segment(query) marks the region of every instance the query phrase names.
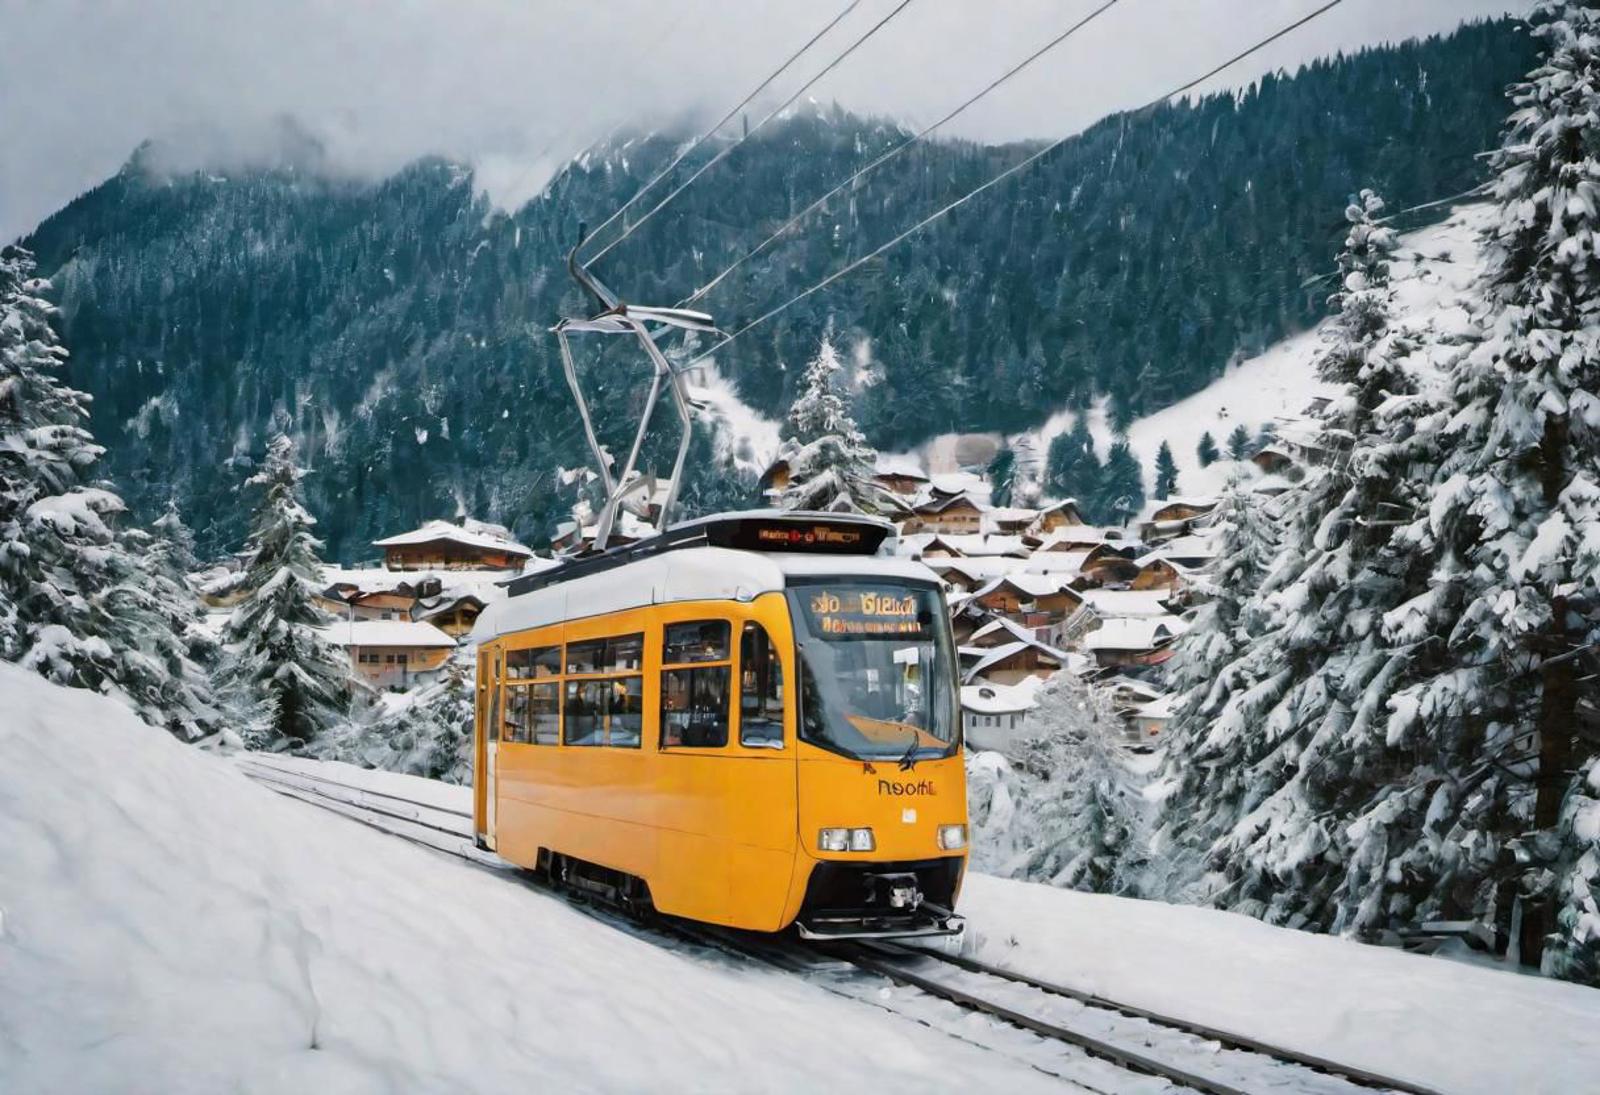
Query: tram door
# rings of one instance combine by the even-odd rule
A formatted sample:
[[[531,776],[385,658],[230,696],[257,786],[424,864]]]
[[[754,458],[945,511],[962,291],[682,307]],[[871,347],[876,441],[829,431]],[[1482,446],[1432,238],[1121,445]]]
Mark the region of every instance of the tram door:
[[[475,828],[482,843],[492,850],[496,845],[496,756],[500,723],[500,708],[501,652],[496,651],[480,653],[478,664],[475,747]]]

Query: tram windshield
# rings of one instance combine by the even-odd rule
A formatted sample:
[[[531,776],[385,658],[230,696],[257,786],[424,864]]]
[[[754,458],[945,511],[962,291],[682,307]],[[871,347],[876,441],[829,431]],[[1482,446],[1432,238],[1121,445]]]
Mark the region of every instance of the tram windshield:
[[[827,749],[860,759],[898,759],[911,762],[950,754],[957,744],[959,725],[948,624],[937,590],[926,586],[865,579],[844,579],[794,586],[788,591],[799,644],[801,669],[800,738]]]

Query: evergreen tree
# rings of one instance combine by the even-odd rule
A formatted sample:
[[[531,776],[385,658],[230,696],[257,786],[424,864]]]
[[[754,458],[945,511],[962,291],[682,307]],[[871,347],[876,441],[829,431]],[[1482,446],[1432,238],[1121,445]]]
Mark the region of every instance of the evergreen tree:
[[[1389,825],[1420,797],[1417,788],[1386,783],[1395,761],[1383,728],[1387,698],[1425,667],[1428,653],[1400,620],[1426,591],[1430,546],[1390,539],[1399,515],[1419,513],[1437,451],[1437,421],[1429,401],[1414,397],[1402,361],[1418,348],[1413,336],[1391,324],[1392,294],[1387,277],[1396,234],[1381,222],[1383,202],[1366,191],[1347,213],[1351,228],[1339,259],[1341,280],[1318,369],[1324,379],[1344,385],[1344,394],[1330,402],[1320,425],[1323,445],[1345,454],[1288,495],[1283,509],[1294,518],[1256,594],[1236,608],[1234,635],[1245,639],[1237,655],[1219,668],[1208,659],[1209,628],[1185,647],[1202,653],[1170,727],[1169,767],[1177,783],[1166,803],[1163,853],[1181,877],[1220,903],[1282,923],[1367,934],[1381,926],[1385,916],[1416,913],[1420,876],[1372,871],[1385,839],[1406,827]],[[1400,795],[1376,816],[1370,810],[1392,792]]]
[[[816,356],[806,368],[801,391],[790,410],[787,421],[787,437],[779,456],[789,464],[790,480],[779,497],[779,506],[785,509],[876,513],[892,504],[873,480],[876,453],[866,442],[855,423],[837,379],[842,366],[829,332],[824,334]]]
[[[1158,449],[1156,464],[1155,496],[1160,499],[1171,498],[1178,488],[1178,469],[1169,442],[1163,441]]]
[[[1072,674],[1061,673],[1050,683],[1028,715],[1024,730],[1028,738],[1017,768],[988,761],[979,783],[987,791],[975,854],[999,874],[1087,891],[1121,892],[1127,889],[1126,880],[1138,874],[1145,818],[1144,803],[1120,742],[1121,724],[1104,693],[1093,690]]]
[[[474,668],[469,653],[454,655],[436,680],[408,694],[402,707],[376,706],[362,719],[355,719],[312,743],[311,752],[322,758],[458,784],[471,783],[474,708],[472,684]]]
[[[316,520],[303,507],[301,481],[307,472],[296,464],[294,442],[281,432],[269,442],[265,462],[246,483],[260,491],[251,534],[245,584],[249,591],[229,619],[223,633],[227,656],[225,680],[245,712],[252,745],[276,749],[303,746],[337,727],[347,712],[353,683],[346,655],[330,643],[325,629],[332,622],[314,600],[321,586],[320,543],[311,532]]]
[[[1578,734],[1580,707],[1600,704],[1592,651],[1600,632],[1600,271],[1595,261],[1600,210],[1600,10],[1594,4],[1546,3],[1536,8],[1534,34],[1544,44],[1544,62],[1510,92],[1514,105],[1501,147],[1491,159],[1492,195],[1499,214],[1488,230],[1479,343],[1454,373],[1452,415],[1444,434],[1451,454],[1437,473],[1425,531],[1468,543],[1458,571],[1435,576],[1462,594],[1460,613],[1450,637],[1451,659],[1408,700],[1405,733],[1411,741],[1458,729],[1462,712],[1496,773],[1529,736],[1537,743],[1532,786],[1500,777],[1469,802],[1450,801],[1448,809],[1480,848],[1513,847],[1528,866],[1523,876],[1522,958],[1559,975],[1593,979],[1600,957],[1591,779],[1597,745]],[[1487,799],[1501,808],[1486,814],[1478,804]],[[1485,870],[1485,890],[1498,880]],[[1482,896],[1470,911],[1482,916]]]
[[[1230,433],[1227,439],[1228,452],[1230,459],[1237,461],[1245,459],[1251,454],[1252,437],[1248,429],[1243,423],[1238,423]]]
[[[1066,431],[1053,438],[1048,449],[1045,484],[1047,492],[1057,498],[1076,498],[1088,506],[1101,490],[1102,466],[1095,449],[1086,413],[1078,412],[1070,431]]]
[[[1017,472],[1016,455],[1012,448],[1003,444],[985,470],[991,487],[991,502],[997,506],[1009,506],[1013,504],[1015,481]]]
[[[120,695],[147,721],[188,739],[203,735],[216,721],[207,685],[184,640],[181,618],[198,607],[189,589],[164,586],[145,533],[115,527],[126,506],[115,492],[89,478],[102,452],[86,428],[89,399],[56,379],[68,355],[51,325],[55,310],[42,297],[48,285],[32,277],[33,259],[27,252],[11,246],[0,251],[0,654],[61,683]]]
[[[1201,467],[1207,467],[1219,460],[1221,455],[1214,437],[1210,431],[1203,433],[1197,446],[1197,457]]]
[[[1096,492],[1093,498],[1093,509],[1097,520],[1110,525],[1124,525],[1133,519],[1144,506],[1144,477],[1143,470],[1126,437],[1122,436],[1113,442]]]

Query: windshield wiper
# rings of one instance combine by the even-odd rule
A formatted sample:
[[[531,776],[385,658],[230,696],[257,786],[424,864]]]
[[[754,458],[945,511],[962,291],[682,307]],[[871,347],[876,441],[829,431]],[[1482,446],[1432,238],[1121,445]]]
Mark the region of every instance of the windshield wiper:
[[[898,763],[899,770],[906,771],[914,769],[916,762],[916,755],[920,744],[918,732],[915,728],[911,726],[911,741],[906,752],[901,757]]]

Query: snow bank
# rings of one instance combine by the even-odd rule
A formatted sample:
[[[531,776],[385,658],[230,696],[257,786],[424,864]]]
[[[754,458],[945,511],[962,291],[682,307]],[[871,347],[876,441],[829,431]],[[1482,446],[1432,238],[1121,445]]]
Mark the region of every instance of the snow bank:
[[[970,925],[967,945],[975,957],[1058,983],[1327,1057],[1452,1093],[1567,1095],[1593,1089],[1600,1062],[1600,990],[1276,927],[1233,913],[1069,891],[975,874],[964,885],[960,906]]]
[[[184,747],[105,698],[55,685],[0,664],[0,1092],[327,1092],[694,1089],[701,1091],[814,1089],[839,1083],[918,1093],[937,1088],[1059,1088],[1052,1079],[1002,1058],[774,972],[687,958],[607,927],[509,878],[448,859],[261,789],[216,757]]]

